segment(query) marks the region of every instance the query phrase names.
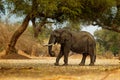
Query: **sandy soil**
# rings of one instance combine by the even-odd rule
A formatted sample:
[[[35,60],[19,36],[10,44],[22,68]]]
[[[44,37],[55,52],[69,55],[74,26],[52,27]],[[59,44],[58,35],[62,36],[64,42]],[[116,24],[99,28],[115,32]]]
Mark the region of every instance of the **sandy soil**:
[[[89,62],[89,58],[87,58],[86,65],[87,66],[80,66],[78,65],[81,59],[81,57],[76,57],[70,56],[69,59],[69,64],[68,66],[55,66],[53,65],[55,61],[55,57],[43,57],[28,59],[1,59],[0,62],[0,80],[33,80],[120,80],[120,61],[117,59],[97,59],[95,66],[88,66]],[[61,59],[60,64],[61,65],[63,64],[63,59]]]
[[[23,52],[19,51],[19,54],[10,54],[6,56],[3,57],[1,56],[0,63],[0,80],[35,80],[120,80],[120,60],[119,60],[115,58],[111,59],[97,58],[95,65],[96,66],[88,66],[89,64],[89,56],[86,61],[86,65],[84,66],[80,66],[77,64],[79,64],[81,60],[81,56],[79,54],[77,55],[73,55],[69,57],[69,65],[67,66],[62,66],[63,62],[63,57],[60,61],[60,66],[54,66],[54,63],[56,58],[54,57],[36,57],[32,56],[32,57],[28,55]],[[2,55],[4,55],[5,51],[4,51],[0,53],[0,55]]]

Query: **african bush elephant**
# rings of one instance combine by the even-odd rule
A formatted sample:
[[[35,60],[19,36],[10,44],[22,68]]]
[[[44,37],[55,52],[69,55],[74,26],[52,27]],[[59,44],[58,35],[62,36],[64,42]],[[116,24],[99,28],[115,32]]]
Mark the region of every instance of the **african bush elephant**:
[[[52,45],[56,43],[60,44],[61,45],[60,52],[57,57],[56,60],[55,65],[59,65],[59,61],[62,56],[64,55],[64,64],[62,65],[68,65],[68,55],[70,51],[71,51],[82,54],[83,55],[80,65],[85,65],[85,61],[88,54],[90,57],[90,64],[88,65],[94,65],[95,59],[96,61],[96,56],[95,51],[96,45],[94,37],[89,33],[85,31],[75,32],[70,31],[65,29],[58,29],[56,30],[55,30],[51,33],[50,38],[48,44],[48,51],[50,55],[50,56],[54,56],[56,55],[52,53]]]

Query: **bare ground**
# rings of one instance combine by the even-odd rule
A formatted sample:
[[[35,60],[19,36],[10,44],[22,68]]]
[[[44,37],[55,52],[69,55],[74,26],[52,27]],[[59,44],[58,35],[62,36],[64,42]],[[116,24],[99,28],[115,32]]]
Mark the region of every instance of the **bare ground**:
[[[80,63],[81,57],[79,57],[79,55],[74,56],[70,56],[69,59],[69,64],[68,66],[55,66],[53,65],[55,61],[55,57],[43,57],[28,59],[1,59],[0,62],[0,80],[33,80],[120,80],[120,61],[117,59],[98,59],[97,57],[97,60],[95,64],[95,66],[88,66],[89,62],[89,58],[87,58],[86,65],[87,66],[79,66],[78,64]],[[61,65],[63,64],[63,59],[61,59],[60,64]]]

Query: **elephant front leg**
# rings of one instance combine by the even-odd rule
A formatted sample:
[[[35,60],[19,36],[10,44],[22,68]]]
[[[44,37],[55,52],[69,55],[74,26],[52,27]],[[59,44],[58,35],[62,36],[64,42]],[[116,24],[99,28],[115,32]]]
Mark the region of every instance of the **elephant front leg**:
[[[61,46],[60,53],[58,55],[56,59],[56,62],[53,64],[57,66],[59,65],[59,61],[60,59],[63,55],[63,48],[61,44]]]
[[[86,53],[83,53],[83,56],[81,61],[79,65],[82,66],[86,65],[85,64],[85,62],[87,55]]]
[[[69,47],[65,47],[64,50],[64,62],[63,66],[69,65],[68,64],[68,56],[70,49]]]
[[[68,53],[70,52],[64,54],[64,62],[63,66],[69,65],[68,64]]]
[[[56,60],[57,61],[53,64],[57,66],[59,65],[59,62],[60,58],[64,55],[62,54],[64,53],[60,52],[57,57]]]

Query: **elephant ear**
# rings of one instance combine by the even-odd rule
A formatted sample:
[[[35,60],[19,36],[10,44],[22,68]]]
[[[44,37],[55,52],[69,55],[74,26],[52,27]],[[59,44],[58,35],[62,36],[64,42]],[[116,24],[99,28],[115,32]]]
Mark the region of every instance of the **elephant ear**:
[[[66,31],[62,32],[61,37],[61,42],[64,43],[66,41],[71,41],[72,37],[72,33],[71,35],[70,31],[64,30]]]

